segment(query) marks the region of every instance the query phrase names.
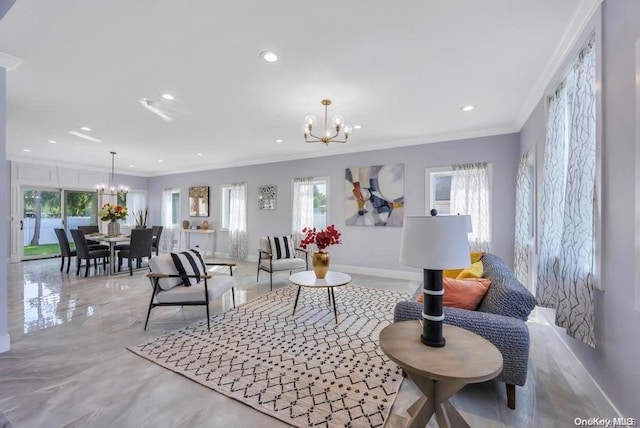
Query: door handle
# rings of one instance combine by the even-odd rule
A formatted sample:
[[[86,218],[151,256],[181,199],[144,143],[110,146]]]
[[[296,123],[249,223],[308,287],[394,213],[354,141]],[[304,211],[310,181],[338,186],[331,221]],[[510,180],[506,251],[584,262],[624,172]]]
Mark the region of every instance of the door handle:
[[[22,232],[23,228],[23,220],[20,220],[20,229]]]

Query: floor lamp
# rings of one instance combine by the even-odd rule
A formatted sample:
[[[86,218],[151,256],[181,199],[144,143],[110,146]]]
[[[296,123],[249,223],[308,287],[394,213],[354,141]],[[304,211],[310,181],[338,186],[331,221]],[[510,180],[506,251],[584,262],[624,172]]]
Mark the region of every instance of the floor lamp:
[[[443,303],[442,270],[467,267],[470,263],[470,256],[468,238],[469,215],[444,215],[442,216],[408,216],[404,218],[404,222],[400,258],[400,262],[405,265],[422,268],[424,277],[423,290],[424,295],[422,343],[428,346],[441,347],[445,346],[445,339],[442,334],[443,310]]]

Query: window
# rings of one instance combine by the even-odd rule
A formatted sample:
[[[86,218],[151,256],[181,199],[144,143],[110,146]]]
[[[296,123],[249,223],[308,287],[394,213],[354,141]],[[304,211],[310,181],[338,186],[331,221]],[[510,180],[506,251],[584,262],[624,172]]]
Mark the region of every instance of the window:
[[[320,229],[327,227],[327,208],[328,178],[313,178],[313,226]]]
[[[168,227],[178,225],[180,222],[181,215],[180,204],[180,189],[174,188],[176,189],[167,189],[163,192],[162,209],[162,214],[163,226]]]
[[[301,238],[301,232],[304,227],[326,228],[328,221],[329,180],[328,177],[303,177],[293,179],[292,196],[292,233],[295,241],[298,242]]]
[[[126,194],[125,199],[126,197],[124,206],[128,207],[128,215],[126,221],[126,225],[133,227],[137,225],[137,219],[140,219],[139,213],[143,213],[147,208],[147,196],[146,192],[142,191],[136,191],[132,190]],[[120,202],[120,198],[119,196],[119,204]]]
[[[221,230],[228,230],[230,223],[230,216],[231,202],[230,204],[232,185],[221,185]]]
[[[466,214],[471,216],[473,232],[469,236],[469,241],[472,251],[489,251],[491,244],[491,181],[492,169],[491,164],[482,163],[462,165],[454,165],[450,167],[430,168],[426,169],[426,179],[425,212],[428,216],[430,211],[435,208],[439,215],[458,214]]]
[[[427,169],[427,183],[428,195],[426,199],[427,203],[425,213],[429,214],[431,210],[435,208],[439,214],[450,214],[451,177],[452,173],[450,166],[443,168],[439,168]]]

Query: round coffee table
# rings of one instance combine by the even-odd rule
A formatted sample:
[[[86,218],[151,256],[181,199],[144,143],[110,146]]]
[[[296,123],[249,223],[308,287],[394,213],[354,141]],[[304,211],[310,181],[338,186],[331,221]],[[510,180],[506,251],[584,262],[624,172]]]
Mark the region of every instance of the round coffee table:
[[[294,285],[298,286],[298,289],[292,315],[295,315],[298,301],[302,287],[315,288],[327,288],[330,306],[333,303],[334,316],[336,325],[338,323],[337,312],[334,292],[333,288],[337,287],[344,286],[351,282],[351,277],[347,274],[339,272],[328,271],[324,279],[318,279],[313,271],[304,271],[293,274],[289,277],[289,281]]]
[[[502,371],[503,363],[502,355],[496,347],[484,338],[467,330],[443,323],[443,334],[446,338],[446,345],[440,348],[425,346],[421,341],[422,326],[419,321],[404,321],[391,324],[382,330],[379,337],[380,347],[389,358],[403,368],[409,377],[423,393],[425,397],[413,404],[408,410],[412,418],[406,426],[417,427],[424,427],[435,413],[439,426],[444,427],[452,426],[461,427],[469,426],[458,412],[448,401],[450,397],[469,383],[477,383],[493,379]]]

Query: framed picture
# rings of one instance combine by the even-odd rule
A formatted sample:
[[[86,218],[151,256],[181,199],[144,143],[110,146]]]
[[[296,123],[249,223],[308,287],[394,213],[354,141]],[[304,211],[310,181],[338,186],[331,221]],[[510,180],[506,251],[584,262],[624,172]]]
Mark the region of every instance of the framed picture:
[[[189,216],[194,217],[209,217],[209,186],[199,186],[197,187],[189,187]]]
[[[404,164],[387,164],[365,167],[359,167],[347,168],[345,172],[345,225],[362,226],[403,227],[404,214]]]
[[[258,186],[258,210],[276,210],[277,192],[277,186],[273,185]]]

